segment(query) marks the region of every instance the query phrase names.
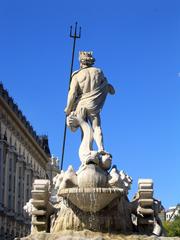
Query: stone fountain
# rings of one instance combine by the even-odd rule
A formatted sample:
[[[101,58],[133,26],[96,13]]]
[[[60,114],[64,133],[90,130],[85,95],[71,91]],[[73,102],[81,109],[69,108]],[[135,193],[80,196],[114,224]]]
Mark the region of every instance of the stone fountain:
[[[65,172],[62,170],[53,180],[53,185],[50,189],[50,184],[49,180],[36,179],[33,184],[32,197],[24,208],[32,217],[31,235],[23,239],[101,239],[133,239],[140,239],[140,234],[151,235],[153,234],[159,236],[163,234],[163,229],[158,214],[162,209],[161,203],[157,200],[153,198],[153,181],[150,179],[139,179],[138,185],[139,190],[131,202],[128,198],[128,192],[131,186],[132,180],[123,170],[119,171],[115,165],[112,166],[112,155],[104,149],[103,136],[101,125],[100,113],[102,109],[107,95],[116,93],[113,86],[109,84],[101,69],[93,67],[95,60],[91,52],[80,52],[80,69],[73,73],[65,111],[67,116],[67,125],[74,133],[79,127],[82,132],[82,140],[79,149],[79,156],[81,163],[78,171],[74,171],[73,166],[69,166]],[[93,150],[93,140],[97,146],[97,150]]]

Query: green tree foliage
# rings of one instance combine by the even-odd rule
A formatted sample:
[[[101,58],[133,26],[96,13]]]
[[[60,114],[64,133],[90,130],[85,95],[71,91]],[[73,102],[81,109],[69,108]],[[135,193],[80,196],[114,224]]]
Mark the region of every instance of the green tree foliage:
[[[171,222],[164,222],[163,225],[167,234],[167,236],[172,237],[176,236],[180,236],[180,216],[176,216],[178,217],[175,217],[175,220]]]

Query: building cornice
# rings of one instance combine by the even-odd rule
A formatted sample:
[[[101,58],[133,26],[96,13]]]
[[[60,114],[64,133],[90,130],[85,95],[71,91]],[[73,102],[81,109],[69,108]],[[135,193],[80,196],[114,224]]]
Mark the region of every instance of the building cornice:
[[[8,90],[5,90],[1,82],[0,85],[0,105],[2,105],[2,107],[13,120],[23,133],[29,140],[35,149],[37,149],[42,158],[47,160],[43,163],[45,164],[49,162],[49,157],[40,144],[41,142],[39,137],[36,133],[32,126],[31,126],[29,122],[19,109],[17,105],[18,104],[15,104],[13,100],[9,95],[7,91]]]

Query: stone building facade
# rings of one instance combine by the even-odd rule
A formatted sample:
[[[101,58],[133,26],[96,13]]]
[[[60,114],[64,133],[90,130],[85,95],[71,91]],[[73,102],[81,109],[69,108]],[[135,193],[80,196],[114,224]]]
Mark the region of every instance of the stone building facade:
[[[0,84],[0,240],[13,239],[16,237],[24,236],[28,234],[30,230],[30,219],[23,209],[23,207],[31,197],[31,189],[33,180],[40,178],[49,178],[47,171],[47,166],[51,165],[50,153],[48,145],[48,140],[46,136],[38,136],[30,124],[4,88],[2,84]],[[49,174],[53,174],[49,172]]]
[[[175,219],[175,217],[180,216],[180,204],[176,204],[178,205],[169,208],[166,212],[166,221],[174,221]]]

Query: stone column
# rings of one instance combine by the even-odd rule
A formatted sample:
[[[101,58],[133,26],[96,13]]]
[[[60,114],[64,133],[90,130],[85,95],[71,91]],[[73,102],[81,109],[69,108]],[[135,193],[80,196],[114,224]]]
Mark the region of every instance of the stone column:
[[[25,169],[24,174],[24,196],[23,196],[25,204],[28,200],[27,199],[27,190],[28,176],[28,171],[29,170]]]
[[[8,171],[8,187],[7,185],[8,190],[7,192],[8,201],[7,203],[8,211],[12,216],[14,207],[13,204],[13,199],[14,183],[14,166],[13,168],[14,162],[14,152],[12,147],[11,146],[8,150],[8,164],[9,162]]]
[[[31,179],[31,170],[28,164],[27,164],[25,169],[24,178],[24,195],[23,197],[24,201],[24,205],[29,201],[30,197],[31,181],[30,183]],[[27,217],[27,215],[24,210],[24,216]]]
[[[0,214],[0,239],[3,239],[2,236],[3,238],[2,233],[2,218]]]
[[[7,141],[6,133],[5,132],[3,136],[3,133],[0,137],[0,211],[4,211],[5,210],[5,206],[7,202],[6,203],[6,198],[5,193],[7,193],[5,187],[5,185],[7,182],[6,169],[7,171],[6,165],[8,144]],[[3,227],[4,229],[4,226]]]
[[[25,197],[24,187],[25,189],[25,181],[24,183],[25,177],[25,165],[24,158],[22,155],[21,160],[21,172],[22,170],[21,175],[22,173],[20,181],[21,191],[21,200],[20,198],[21,206],[21,215],[23,218],[24,214],[23,208],[26,203],[25,200],[24,195]]]
[[[3,208],[3,205],[2,207],[4,200],[3,193],[2,189],[3,191],[3,180],[4,182],[3,177],[4,177],[3,168],[4,161],[3,160],[4,156],[3,151],[4,153],[4,143],[3,145],[2,140],[0,140],[0,190],[1,188],[0,195],[0,212]]]
[[[23,216],[24,197],[24,164],[23,160],[21,156],[18,156],[18,160],[16,164],[16,170],[15,187],[15,208],[17,215],[18,213],[18,218],[22,218]]]
[[[15,180],[15,212],[18,213],[18,204],[19,196],[18,198],[19,184],[19,163],[17,160],[16,165],[16,170],[15,177],[16,175]]]
[[[5,175],[4,190],[4,204],[5,208],[8,208],[8,197],[9,193],[8,195],[9,191],[9,149],[6,155],[5,168]]]
[[[15,202],[16,186],[16,167],[17,155],[15,151],[15,150],[14,148],[13,157],[12,172],[12,209],[14,214],[15,210]]]

